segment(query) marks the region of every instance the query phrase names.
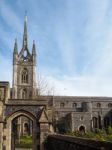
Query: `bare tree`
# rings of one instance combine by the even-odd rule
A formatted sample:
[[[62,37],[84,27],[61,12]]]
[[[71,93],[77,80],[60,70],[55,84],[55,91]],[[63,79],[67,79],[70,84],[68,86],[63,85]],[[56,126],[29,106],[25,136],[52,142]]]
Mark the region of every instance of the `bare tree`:
[[[54,87],[55,86],[52,86],[49,84],[47,79],[42,75],[38,75],[37,85],[38,91],[38,95],[54,95],[54,90],[55,92]]]

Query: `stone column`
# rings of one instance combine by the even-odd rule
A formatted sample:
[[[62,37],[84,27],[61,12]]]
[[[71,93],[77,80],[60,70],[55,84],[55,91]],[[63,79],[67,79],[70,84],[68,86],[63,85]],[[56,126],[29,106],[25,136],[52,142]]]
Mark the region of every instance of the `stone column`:
[[[49,133],[49,123],[40,123],[40,150],[44,150],[44,146],[46,138]]]
[[[37,137],[37,132],[38,128],[36,120],[35,121],[34,119],[33,124],[32,136],[33,138],[33,145],[32,150],[39,150],[37,148],[38,144]]]

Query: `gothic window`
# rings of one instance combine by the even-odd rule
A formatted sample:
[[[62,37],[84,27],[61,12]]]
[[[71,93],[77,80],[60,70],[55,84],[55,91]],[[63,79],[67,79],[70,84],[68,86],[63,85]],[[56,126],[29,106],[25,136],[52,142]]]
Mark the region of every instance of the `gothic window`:
[[[112,103],[109,103],[108,106],[110,108],[112,108]]]
[[[99,129],[103,128],[102,127],[101,122],[101,116],[99,115],[98,117],[98,121]]]
[[[97,128],[98,126],[98,119],[95,117],[93,117],[93,128]]]
[[[22,72],[22,77],[21,75],[22,83],[28,83],[28,71],[25,67]]]
[[[77,106],[77,103],[73,103],[72,106],[74,108],[78,107]]]
[[[25,89],[23,89],[22,94],[22,98],[25,99],[27,98],[27,90]]]
[[[65,103],[60,103],[60,107],[63,108],[65,107]]]
[[[97,103],[97,108],[101,108],[101,104],[99,103]]]

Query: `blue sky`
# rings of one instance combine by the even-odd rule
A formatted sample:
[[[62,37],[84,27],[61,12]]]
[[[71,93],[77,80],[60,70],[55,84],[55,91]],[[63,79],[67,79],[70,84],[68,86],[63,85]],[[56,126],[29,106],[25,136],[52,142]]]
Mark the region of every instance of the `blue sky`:
[[[37,52],[37,73],[45,78],[49,84],[49,87],[54,87],[54,94],[57,95],[98,96],[112,96],[112,0],[53,0],[29,0],[25,1],[21,0],[0,0],[0,71],[0,80],[7,80],[12,82],[12,55],[14,43],[14,39],[17,38],[18,42],[18,47],[21,51],[22,43],[23,27],[25,10],[27,10],[28,22],[28,33],[29,47],[31,51],[33,40],[35,40]]]

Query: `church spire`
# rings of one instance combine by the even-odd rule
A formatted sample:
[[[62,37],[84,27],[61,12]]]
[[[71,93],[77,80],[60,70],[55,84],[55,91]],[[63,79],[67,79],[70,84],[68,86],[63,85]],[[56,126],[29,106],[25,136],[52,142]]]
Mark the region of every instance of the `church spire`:
[[[17,43],[17,39],[15,39],[14,50],[14,54],[18,54],[18,48]]]
[[[28,40],[27,29],[27,13],[25,12],[24,27],[24,31],[23,38],[23,48],[27,48],[28,44]]]
[[[35,66],[36,64],[36,50],[35,41],[33,39],[33,41],[32,54],[32,59]]]
[[[32,52],[33,55],[36,55],[36,50],[35,41],[33,39],[33,43]]]

